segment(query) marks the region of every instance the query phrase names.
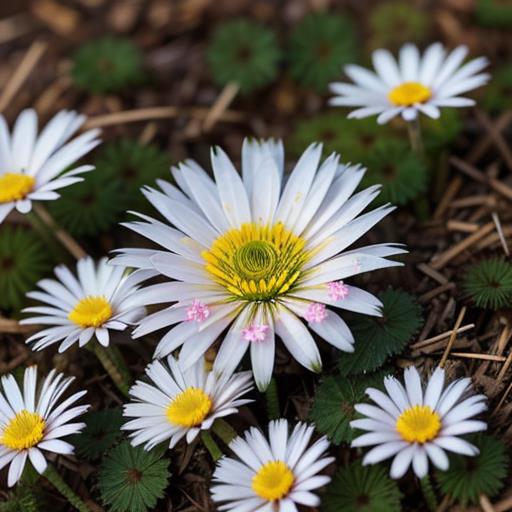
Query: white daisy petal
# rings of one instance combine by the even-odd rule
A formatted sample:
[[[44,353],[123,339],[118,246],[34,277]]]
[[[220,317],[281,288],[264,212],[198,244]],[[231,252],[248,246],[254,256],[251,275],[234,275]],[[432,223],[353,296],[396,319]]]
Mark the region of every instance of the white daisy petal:
[[[187,443],[191,443],[202,429],[209,429],[216,418],[237,412],[237,404],[248,403],[240,398],[253,388],[247,372],[218,377],[205,369],[205,361],[201,358],[194,366],[186,368],[170,355],[166,364],[155,360],[145,371],[151,383],[139,381],[130,389],[131,402],[125,405],[123,415],[134,419],[124,424],[123,430],[131,430],[132,445],[146,444],[146,449],[168,439],[173,447],[180,439],[185,438]]]
[[[58,350],[62,352],[78,341],[79,346],[84,346],[95,336],[99,343],[105,346],[109,345],[110,338],[108,329],[111,322],[115,322],[116,330],[128,327],[128,319],[143,311],[137,303],[128,299],[137,294],[138,288],[135,284],[126,286],[130,279],[123,269],[109,265],[105,257],[96,263],[89,256],[77,262],[77,278],[66,267],[60,266],[55,268],[56,280],[44,279],[37,284],[47,293],[30,292],[29,297],[52,305],[50,306],[28,308],[23,312],[47,315],[43,317],[32,316],[21,321],[25,324],[43,323],[62,327],[50,327],[28,338],[27,343],[37,342],[32,346],[35,351],[52,344],[62,342]]]
[[[390,476],[395,479],[401,478],[408,470],[413,458],[416,449],[416,445],[410,445],[399,452],[394,458],[391,467],[390,472]]]
[[[380,49],[375,51],[372,56],[373,64],[376,73],[354,65],[346,65],[346,74],[355,84],[337,82],[331,83],[328,88],[334,95],[329,101],[329,105],[347,107],[359,107],[347,116],[356,119],[377,115],[378,124],[384,124],[399,115],[407,122],[413,122],[420,113],[437,120],[441,114],[439,107],[463,107],[473,105],[473,100],[454,97],[477,88],[488,82],[490,76],[481,72],[488,64],[488,59],[481,57],[462,64],[468,52],[466,47],[460,46],[448,54],[444,47],[438,42],[429,46],[422,55],[414,44],[406,43],[399,51],[398,63],[389,51]]]
[[[322,288],[325,292],[330,281],[350,278],[359,273],[401,264],[386,259],[403,251],[388,244],[342,253],[392,209],[389,205],[357,217],[379,193],[378,186],[353,194],[365,172],[360,166],[339,164],[339,155],[333,154],[320,164],[322,146],[314,143],[304,153],[287,179],[283,189],[284,158],[282,142],[271,141],[245,141],[242,150],[242,178],[226,154],[217,147],[212,153],[213,180],[196,163],[188,160],[171,170],[178,186],[159,180],[161,192],[145,186],[143,193],[165,219],[166,223],[138,214],[142,221],[127,223],[127,227],[159,245],[159,249],[122,249],[114,261],[114,265],[132,267],[166,277],[169,281],[151,285],[114,304],[120,307],[140,307],[169,303],[163,308],[139,320],[132,336],[137,338],[165,327],[170,328],[160,341],[154,356],[162,357],[181,346],[180,362],[186,366],[193,365],[217,338],[221,337],[214,369],[218,374],[228,374],[234,371],[249,347],[253,370],[259,389],[266,388],[272,374],[274,359],[274,333],[280,337],[293,357],[310,370],[318,371],[321,365],[320,354],[311,331],[315,331],[336,347],[348,351],[352,350],[353,338],[343,319],[330,312],[318,318],[325,323],[303,322],[302,304],[317,301],[307,297]],[[342,304],[328,297],[317,302],[320,309],[326,304],[361,313],[379,315],[381,304],[370,294],[357,288],[350,288],[350,297]],[[329,236],[338,235],[336,243],[316,261],[316,255]],[[371,81],[367,74],[358,69],[353,74]],[[109,321],[121,321],[125,316],[119,315]],[[73,303],[67,290],[67,302]]]
[[[16,407],[11,409],[0,392],[0,469],[8,465],[8,486],[12,487],[21,477],[27,458],[35,469],[41,474],[46,470],[47,464],[45,457],[41,450],[47,450],[59,453],[71,453],[73,448],[70,444],[60,440],[61,437],[79,433],[85,425],[84,423],[70,423],[68,422],[87,410],[88,406],[81,406],[69,409],[72,404],[82,397],[85,392],[75,394],[64,400],[59,400],[74,378],[63,378],[63,374],[56,374],[54,369],[39,387],[37,380],[37,368],[33,366],[25,370],[23,381],[23,394],[12,386],[16,385],[13,375],[2,377],[2,384],[5,393]]]
[[[327,484],[331,478],[319,474],[334,458],[322,458],[328,446],[326,438],[321,438],[311,448],[307,449],[312,433],[312,429],[303,424],[297,424],[292,433],[288,432],[288,420],[277,420],[269,423],[268,430],[268,440],[255,427],[248,430],[243,437],[236,438],[230,446],[238,459],[223,457],[219,462],[212,478],[211,495],[219,510],[228,510],[232,512],[271,512],[278,509],[282,512],[298,512],[297,504],[308,507],[320,505],[320,499],[311,491]],[[274,478],[273,484],[269,485],[266,476],[268,471],[272,471]],[[296,465],[298,458],[303,467],[299,469]]]
[[[488,425],[483,421],[472,419],[486,409],[484,395],[474,395],[460,402],[461,396],[468,390],[470,383],[469,379],[460,379],[450,383],[443,392],[445,373],[442,368],[436,368],[429,380],[424,391],[417,368],[409,367],[404,372],[405,388],[393,377],[384,378],[387,394],[375,389],[370,388],[365,391],[379,407],[366,404],[356,404],[355,409],[364,418],[352,421],[351,426],[368,432],[353,438],[352,447],[377,445],[366,454],[363,464],[374,464],[393,456],[390,475],[395,479],[403,476],[411,464],[416,475],[421,479],[428,474],[428,460],[443,471],[448,469],[449,463],[445,450],[468,456],[478,455],[478,448],[457,436],[485,430]]]

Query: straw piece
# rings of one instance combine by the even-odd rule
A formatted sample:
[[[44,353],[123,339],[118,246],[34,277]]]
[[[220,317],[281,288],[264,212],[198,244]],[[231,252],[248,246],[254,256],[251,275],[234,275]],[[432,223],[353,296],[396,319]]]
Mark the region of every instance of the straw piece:
[[[456,321],[454,328],[451,334],[447,345],[439,365],[442,369],[444,367],[448,358],[449,354],[454,342],[457,335],[457,331],[461,324],[466,312],[466,307],[464,306],[461,310]]]
[[[0,98],[0,112],[3,112],[12,100],[32,71],[46,50],[47,48],[47,43],[40,41],[35,41],[28,50],[17,68],[12,75],[10,79],[5,86]]]

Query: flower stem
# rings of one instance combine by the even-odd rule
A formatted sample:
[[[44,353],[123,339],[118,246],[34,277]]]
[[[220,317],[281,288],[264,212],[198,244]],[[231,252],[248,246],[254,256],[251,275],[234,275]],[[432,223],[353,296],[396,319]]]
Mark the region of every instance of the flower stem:
[[[420,480],[420,484],[423,495],[428,508],[431,512],[435,512],[438,507],[437,499],[430,479],[429,474]]]
[[[83,258],[87,255],[83,248],[79,244],[69,233],[59,226],[48,211],[40,204],[34,202],[33,209],[36,214],[51,231],[54,235],[75,259],[79,260]]]
[[[407,122],[407,125],[411,146],[413,150],[419,157],[424,158],[424,147],[422,137],[420,124],[418,115],[413,121]]]
[[[129,393],[131,378],[129,371],[121,357],[114,354],[115,350],[110,350],[114,347],[111,346],[107,349],[98,343],[93,342],[86,345],[97,357],[119,390],[125,397],[129,397]]]
[[[75,493],[71,488],[63,479],[57,471],[52,465],[49,465],[43,475],[68,501],[71,505],[81,512],[91,512],[91,510]]]
[[[265,392],[266,403],[267,409],[268,418],[271,420],[278,419],[280,416],[280,407],[278,393],[276,378],[272,378]]]
[[[205,430],[201,432],[201,439],[203,444],[210,454],[213,460],[216,461],[221,458],[223,454],[219,447],[211,435],[208,431]]]
[[[228,446],[234,438],[235,439],[238,435],[236,431],[224,420],[222,418],[218,418],[214,423],[212,427],[213,432]]]
[[[113,344],[110,344],[107,351],[111,357],[117,368],[122,375],[124,380],[131,386],[132,380],[132,376],[126,364],[125,360],[120,351],[119,347]]]

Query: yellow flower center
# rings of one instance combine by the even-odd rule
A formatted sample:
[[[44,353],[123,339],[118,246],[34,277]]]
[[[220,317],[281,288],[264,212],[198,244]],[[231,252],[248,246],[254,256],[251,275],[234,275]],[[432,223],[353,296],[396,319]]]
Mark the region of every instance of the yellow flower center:
[[[35,179],[31,176],[19,173],[6,173],[0,176],[0,203],[5,203],[20,200],[26,197],[32,190],[35,184]]]
[[[416,405],[404,411],[397,420],[396,424],[396,428],[398,432],[404,440],[411,443],[415,442],[420,443],[424,443],[435,438],[441,428],[441,419],[439,415],[428,406],[422,406]]]
[[[311,251],[305,251],[305,240],[295,235],[284,227],[282,223],[278,223],[271,226],[257,223],[246,223],[239,229],[231,229],[215,240],[210,249],[201,253],[206,263],[205,267],[215,281],[223,286],[236,297],[252,301],[258,300],[270,300],[289,291],[299,278],[304,264],[311,256]]]
[[[174,398],[167,408],[166,415],[169,422],[174,425],[190,428],[200,425],[210,412],[213,405],[211,399],[202,389],[195,387],[188,387]]]
[[[269,501],[278,500],[284,498],[289,492],[294,482],[294,477],[293,473],[287,465],[281,461],[274,461],[263,464],[252,479],[252,489],[258,496]]]
[[[417,82],[405,82],[389,91],[388,98],[391,103],[396,106],[410,106],[419,103],[423,103],[431,98],[432,94],[431,90],[427,87]]]
[[[17,450],[19,451],[28,449],[38,444],[43,439],[45,427],[45,420],[37,413],[30,412],[26,410],[20,410],[5,428],[0,439],[0,445],[4,445],[12,450]]]
[[[68,315],[68,319],[80,326],[85,328],[90,327],[100,327],[111,318],[113,312],[110,304],[104,296],[87,296],[79,301],[74,308]]]

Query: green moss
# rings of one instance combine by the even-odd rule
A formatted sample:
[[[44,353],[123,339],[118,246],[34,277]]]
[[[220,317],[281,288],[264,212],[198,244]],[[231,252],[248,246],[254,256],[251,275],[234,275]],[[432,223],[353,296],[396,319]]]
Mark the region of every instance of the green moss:
[[[291,73],[297,82],[306,87],[311,87],[320,92],[327,92],[327,84],[341,75],[343,65],[353,63],[357,58],[357,44],[354,26],[351,20],[344,16],[325,12],[326,13],[308,13],[304,18],[293,30],[290,36],[289,48],[290,68]]]
[[[25,294],[34,288],[36,283],[49,271],[51,266],[47,251],[41,240],[33,233],[23,228],[3,224],[0,230],[0,309],[19,311],[25,304]]]
[[[422,11],[408,1],[400,0],[394,1],[379,2],[371,11],[368,21],[371,45],[374,48],[398,49],[404,42],[419,43],[423,41],[428,37],[431,26],[430,18],[427,13]]]
[[[208,61],[215,82],[221,86],[225,85],[231,82],[237,83],[242,93],[246,94],[268,85],[276,77],[281,53],[275,34],[271,29],[249,20],[242,19],[220,24],[214,33],[207,52]]]
[[[142,54],[131,40],[117,37],[107,37],[87,42],[77,51],[73,57],[71,76],[74,84],[79,88],[94,94],[120,91],[130,86],[141,82],[144,77],[142,66]]]
[[[508,0],[477,0],[475,13],[477,22],[483,26],[488,27],[493,27],[506,29],[512,27],[512,3]]]

